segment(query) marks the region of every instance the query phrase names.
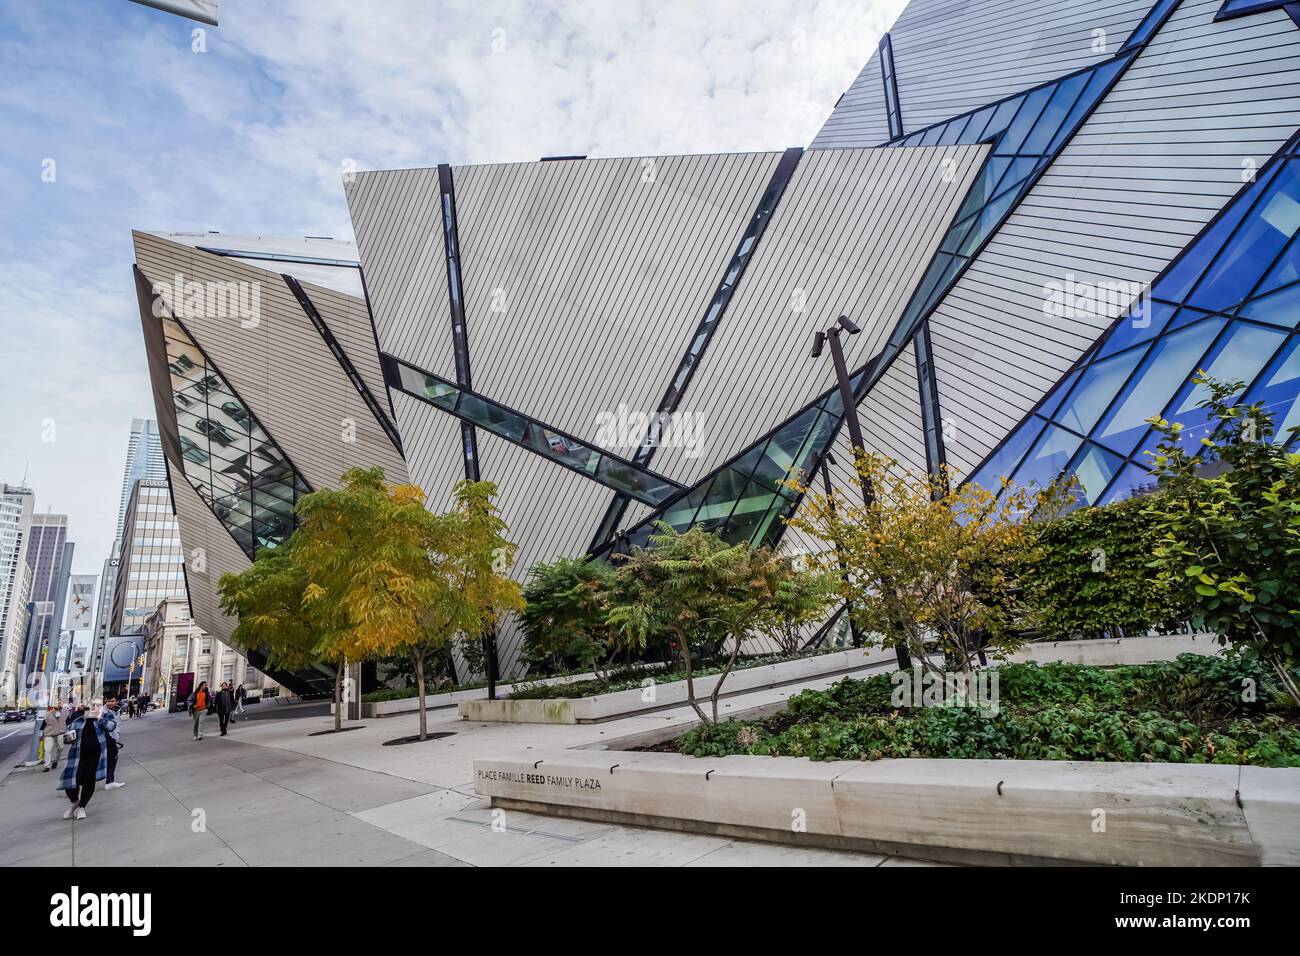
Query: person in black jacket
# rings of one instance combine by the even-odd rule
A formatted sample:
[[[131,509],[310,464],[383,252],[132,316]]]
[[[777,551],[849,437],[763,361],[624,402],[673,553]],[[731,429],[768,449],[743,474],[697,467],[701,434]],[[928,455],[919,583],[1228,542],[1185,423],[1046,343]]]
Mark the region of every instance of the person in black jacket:
[[[216,703],[220,726],[220,736],[227,736],[229,720],[235,706],[235,698],[229,682],[223,682],[220,689],[216,695]]]

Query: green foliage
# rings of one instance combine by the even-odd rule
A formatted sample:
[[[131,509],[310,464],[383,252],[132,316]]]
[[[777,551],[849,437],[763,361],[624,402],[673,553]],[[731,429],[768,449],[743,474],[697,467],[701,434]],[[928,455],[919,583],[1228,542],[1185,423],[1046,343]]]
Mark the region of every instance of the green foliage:
[[[839,583],[835,575],[801,568],[792,559],[774,555],[771,559],[770,579],[775,583],[775,592],[767,611],[755,619],[754,627],[771,638],[787,657],[800,652],[806,626],[822,621],[836,596]]]
[[[794,481],[793,487],[805,495],[803,506],[789,524],[828,546],[813,557],[835,581],[841,597],[853,607],[855,622],[887,646],[902,646],[929,669],[931,653],[936,649],[952,667],[968,673],[983,651],[1002,657],[1023,643],[1016,598],[1019,588],[1016,576],[1022,556],[1032,543],[1032,524],[1025,515],[1053,501],[1055,488],[1041,494],[1007,487],[998,496],[974,483],[958,484],[947,475],[910,475],[895,461],[876,454],[860,454],[855,464],[860,483],[874,492],[868,504],[840,491],[824,494]]]
[[[754,550],[743,544],[729,545],[717,535],[695,527],[681,534],[665,523],[659,523],[650,548],[635,548],[619,569],[607,616],[616,641],[628,648],[644,649],[652,635],[670,634],[682,658],[688,690],[688,701],[704,723],[716,723],[719,696],[726,677],[734,665],[745,637],[759,620],[772,612],[780,574],[776,561],[767,549]],[[711,714],[706,714],[696,699],[693,678],[693,645],[703,641],[730,645],[729,659],[710,693]]]
[[[1137,498],[1098,507],[1082,507],[1038,525],[1035,540],[1020,569],[1024,603],[1029,609],[1029,623],[1049,638],[1112,637],[1173,627],[1185,614],[1179,612],[1168,583],[1157,578],[1148,567],[1157,530],[1145,499]]]
[[[999,667],[1000,705],[995,714],[959,707],[893,708],[889,674],[862,680],[844,679],[825,691],[805,691],[792,698],[786,712],[761,722],[734,721],[694,729],[678,740],[679,752],[700,756],[721,756],[738,753],[808,757],[817,760],[902,758],[1043,759],[1146,762],[1247,763],[1265,766],[1300,766],[1300,726],[1293,715],[1271,711],[1267,703],[1243,699],[1243,691],[1266,671],[1251,655],[1229,655],[1218,658],[1186,654],[1170,663],[1104,669],[1066,664],[1012,664]]]
[[[527,605],[519,618],[525,641],[525,660],[535,669],[553,673],[576,667],[601,671],[599,667],[616,649],[607,616],[608,595],[614,586],[615,570],[609,563],[598,559],[569,558],[536,565],[530,570],[530,579],[522,594]]]
[[[1179,443],[1182,426],[1157,417],[1151,420],[1156,431],[1165,436],[1154,459],[1154,470],[1165,490],[1148,501],[1146,510],[1158,533],[1151,565],[1179,603],[1192,609],[1196,619],[1226,642],[1250,645],[1274,668],[1292,699],[1300,699],[1293,671],[1300,663],[1300,488],[1300,456],[1273,442],[1274,423],[1261,404],[1233,404],[1233,396],[1245,387],[1241,382],[1220,382],[1201,375],[1194,379],[1206,397],[1197,405],[1208,412],[1213,428],[1190,455]]]

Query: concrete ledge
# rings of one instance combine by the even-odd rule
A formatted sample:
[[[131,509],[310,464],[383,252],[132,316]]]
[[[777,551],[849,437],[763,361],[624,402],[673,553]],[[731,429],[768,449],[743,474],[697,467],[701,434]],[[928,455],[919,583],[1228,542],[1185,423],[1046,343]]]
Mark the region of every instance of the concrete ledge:
[[[1141,636],[1112,639],[1073,640],[1032,643],[1007,656],[1007,662],[1065,662],[1083,665],[1104,667],[1174,661],[1180,654],[1189,653],[1211,656],[1218,654],[1223,650],[1214,634],[1202,632],[1191,634]]]
[[[967,862],[1058,862],[1149,866],[1294,864],[1300,856],[1300,769],[1244,768],[1238,801],[1237,767],[1169,764],[1117,764],[1056,761],[901,760],[816,763],[803,758],[737,756],[699,759],[675,754],[560,749],[475,762],[475,790],[498,803],[596,819],[621,819],[702,832],[723,832],[790,843],[847,847]]]
[[[413,697],[387,701],[361,703],[361,718],[378,718],[418,712],[418,698]],[[466,690],[452,691],[436,694],[426,694],[426,709],[433,710],[455,706],[463,701],[482,699],[486,700],[487,690],[485,686]],[[589,672],[541,679],[533,681],[520,680],[512,683],[498,684],[497,692],[505,698],[517,688],[542,684],[552,685],[578,682],[593,679],[595,674]],[[644,664],[644,668],[649,674],[663,667],[661,663]],[[330,713],[334,713],[332,702]]]
[[[531,723],[592,723],[683,704],[688,701],[686,680],[655,684],[653,699],[645,699],[643,689],[639,688],[580,698],[540,700],[470,700],[458,704],[458,715],[467,720]],[[859,648],[732,671],[722,686],[726,695],[841,673],[847,675],[895,658],[893,650]],[[719,678],[716,674],[695,679],[696,698],[702,702],[710,695]]]

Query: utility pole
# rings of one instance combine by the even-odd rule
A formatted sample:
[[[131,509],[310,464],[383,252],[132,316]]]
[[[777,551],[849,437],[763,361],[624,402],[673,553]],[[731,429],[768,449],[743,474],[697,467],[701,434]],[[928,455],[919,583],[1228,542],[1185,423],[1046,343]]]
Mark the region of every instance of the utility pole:
[[[865,454],[865,446],[856,410],[857,404],[853,392],[840,338],[841,333],[852,335],[860,334],[861,329],[846,316],[841,315],[834,326],[816,333],[811,357],[815,359],[821,357],[825,345],[829,344],[844,413],[855,458]],[[874,492],[867,480],[859,473],[859,481],[864,503],[869,508],[874,502]],[[911,666],[910,656],[905,646],[897,645],[895,649],[900,670],[908,670]],[[852,622],[852,608],[848,611]]]

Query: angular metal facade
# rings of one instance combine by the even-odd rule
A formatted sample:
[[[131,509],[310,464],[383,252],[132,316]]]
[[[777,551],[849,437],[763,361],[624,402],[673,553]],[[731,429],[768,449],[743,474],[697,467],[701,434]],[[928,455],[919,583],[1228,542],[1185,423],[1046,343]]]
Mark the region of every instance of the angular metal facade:
[[[1017,470],[1037,481],[1075,472],[1094,501],[1111,500],[1141,486],[1140,435],[1120,449],[1105,428],[1141,397],[1178,411],[1199,361],[1243,374],[1289,425],[1298,393],[1295,269],[1300,203],[1293,136],[1300,125],[1300,31],[1283,4],[1187,0],[912,0],[806,151],[557,161],[358,173],[344,185],[357,236],[357,250],[295,249],[291,241],[213,250],[220,237],[136,237],[141,269],[155,282],[179,264],[200,274],[247,280],[270,272],[290,275],[267,294],[268,325],[254,334],[203,320],[181,322],[308,488],[334,483],[349,462],[378,464],[421,485],[433,510],[446,506],[456,481],[471,474],[496,482],[524,577],[532,563],[585,552],[606,554],[646,540],[653,521],[710,527],[733,539],[814,548],[784,526],[801,502],[781,482],[795,473],[852,485],[843,408],[829,361],[809,358],[812,334],[846,313],[863,331],[845,340],[856,414],[867,444],[917,475],[943,464],[984,481]],[[221,564],[248,560],[196,483],[176,495],[183,536],[206,540]],[[1152,284],[1158,328],[1135,337],[1131,305]],[[509,621],[498,636],[503,674],[520,673],[520,636]],[[348,451],[336,446],[336,418],[348,411],[362,436]],[[168,454],[175,486],[185,473],[179,446]],[[1177,285],[1185,262],[1201,265],[1195,285]]]

